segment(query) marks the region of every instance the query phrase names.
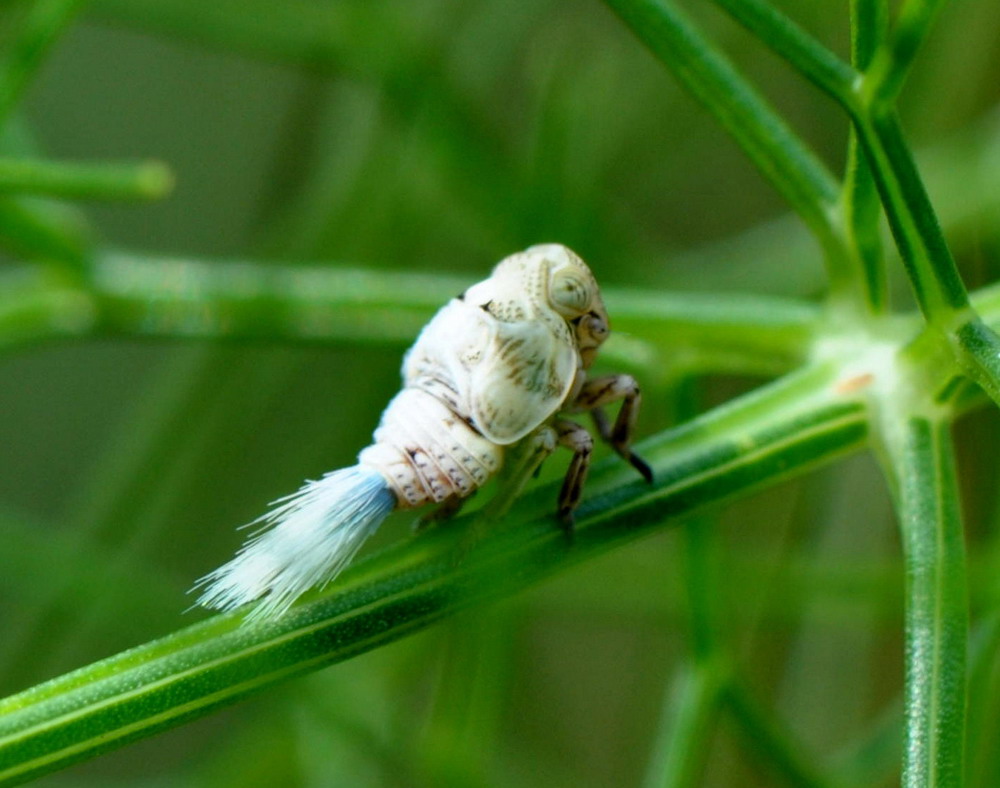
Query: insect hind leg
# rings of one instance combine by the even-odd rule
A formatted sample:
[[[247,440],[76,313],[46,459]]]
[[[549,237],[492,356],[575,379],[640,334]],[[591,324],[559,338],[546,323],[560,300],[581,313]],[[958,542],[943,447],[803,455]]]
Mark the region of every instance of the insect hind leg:
[[[413,532],[421,532],[432,526],[442,523],[451,519],[459,513],[465,504],[475,493],[475,491],[464,497],[456,494],[449,496],[440,505],[419,517],[413,524]]]
[[[556,431],[548,425],[543,425],[532,433],[518,445],[503,473],[497,492],[484,508],[484,514],[494,521],[503,517],[530,479],[536,475],[542,463],[555,449],[558,443],[558,437]]]

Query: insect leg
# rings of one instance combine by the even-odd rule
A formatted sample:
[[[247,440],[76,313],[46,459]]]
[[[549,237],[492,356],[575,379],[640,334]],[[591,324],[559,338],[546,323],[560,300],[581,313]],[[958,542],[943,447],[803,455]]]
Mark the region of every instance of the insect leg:
[[[579,503],[589,467],[593,448],[593,438],[585,428],[575,422],[559,419],[555,425],[560,445],[573,451],[573,456],[559,495],[558,506],[558,517],[569,533],[573,530],[573,513]]]
[[[467,500],[476,493],[474,492],[469,495],[463,497],[456,494],[448,497],[437,507],[423,515],[414,522],[413,529],[416,532],[420,532],[433,525],[447,520],[457,515]]]
[[[591,409],[590,414],[599,435],[603,441],[610,443],[612,439],[612,424],[603,408],[599,406]]]
[[[585,382],[569,411],[591,411],[599,433],[619,455],[633,465],[648,482],[652,482],[652,471],[646,462],[631,452],[629,447],[638,413],[641,397],[638,384],[632,376],[623,374],[596,378]],[[613,425],[610,426],[601,406],[619,400],[623,402]]]
[[[544,425],[530,434],[518,445],[504,471],[504,476],[501,480],[498,491],[487,505],[487,516],[494,520],[500,519],[508,510],[529,480],[533,477],[545,459],[555,450],[558,440],[557,434],[551,427]]]

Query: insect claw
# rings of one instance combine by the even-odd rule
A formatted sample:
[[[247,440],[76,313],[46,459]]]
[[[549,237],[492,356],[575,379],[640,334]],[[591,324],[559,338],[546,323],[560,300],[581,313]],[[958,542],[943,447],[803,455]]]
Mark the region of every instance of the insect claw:
[[[565,507],[560,509],[558,516],[559,523],[568,544],[572,545],[575,539],[575,520],[573,508]]]
[[[654,480],[652,469],[642,458],[635,454],[629,452],[626,458],[629,462],[642,476],[646,482],[652,484]]]

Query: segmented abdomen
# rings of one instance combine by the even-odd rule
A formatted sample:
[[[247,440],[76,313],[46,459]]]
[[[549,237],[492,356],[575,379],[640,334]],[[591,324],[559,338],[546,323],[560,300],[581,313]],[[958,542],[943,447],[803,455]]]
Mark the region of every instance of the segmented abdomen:
[[[442,501],[454,495],[465,498],[487,481],[501,466],[504,448],[491,443],[437,397],[417,388],[404,388],[388,405],[373,436],[373,443],[358,455],[358,463],[374,468],[384,476],[396,495],[400,508],[411,508]]]

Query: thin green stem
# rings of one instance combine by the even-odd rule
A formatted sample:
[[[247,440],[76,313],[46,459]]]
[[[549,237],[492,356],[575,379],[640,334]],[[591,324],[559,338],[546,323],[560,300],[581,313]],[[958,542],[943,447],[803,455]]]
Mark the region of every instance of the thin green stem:
[[[855,90],[860,74],[765,0],[714,0],[719,5],[801,73],[854,115],[859,111]],[[858,151],[852,135],[848,158],[847,177],[842,190],[840,209],[844,216],[844,250],[839,263],[849,271],[855,295],[870,313],[882,314],[887,306],[886,278],[878,234],[878,206],[870,173]],[[852,61],[862,67],[870,59],[875,37],[869,14],[869,3],[862,3],[861,9],[855,8],[854,16],[861,14],[866,17],[852,27]]]
[[[663,724],[658,734],[654,752],[657,756],[650,762],[643,788],[696,788],[700,783],[720,707],[721,690],[729,677],[729,670],[720,663],[703,662],[683,669],[676,678],[673,686],[667,696],[662,716]]]
[[[90,263],[85,281],[78,286],[77,301],[90,303],[90,320],[59,320],[56,312],[28,327],[13,319],[0,323],[0,345],[66,336],[66,325],[76,326],[78,336],[106,335],[294,340],[298,342],[352,342],[408,344],[437,308],[471,283],[460,277],[352,268],[145,257],[129,253],[102,253]],[[761,296],[677,294],[612,289],[604,292],[615,330],[603,356],[656,376],[693,370],[765,375],[783,374],[807,360],[823,318],[822,309],[810,302]],[[46,300],[50,309],[57,309],[67,284],[24,271],[24,277],[32,281],[33,298]],[[0,309],[24,310],[13,293],[0,293]]]
[[[840,104],[848,104],[854,101],[853,87],[859,75],[855,70],[790,19],[779,12],[765,0],[713,0],[734,18],[756,35],[823,91],[834,97]]]
[[[0,196],[0,244],[20,257],[47,262],[57,261],[73,268],[80,268],[91,251],[93,241],[89,228],[80,215],[68,206],[36,198]]]
[[[967,766],[968,785],[988,785],[983,776],[989,760],[987,753],[994,755],[994,747],[983,745],[984,740],[989,740],[996,729],[995,710],[998,706],[997,655],[1000,651],[1000,612],[995,609],[975,626],[970,645],[968,692],[969,702],[969,715],[967,729],[967,751],[969,755]]]
[[[965,732],[965,695],[968,612],[966,568],[958,486],[948,424],[899,413],[897,423],[887,423],[882,437],[886,447],[887,473],[896,492],[906,570],[906,620],[905,737],[903,783],[906,788],[933,786],[961,786],[963,778],[963,755]]]
[[[846,170],[841,202],[846,229],[849,235],[859,276],[864,285],[863,291],[870,309],[877,314],[883,314],[888,306],[887,274],[882,249],[879,224],[881,212],[877,189],[870,167],[858,140],[856,129],[852,126],[849,137]],[[887,12],[882,0],[851,0],[851,60],[855,69],[862,70],[866,68],[884,34]]]
[[[42,160],[0,158],[0,194],[23,193],[72,199],[123,200],[155,200],[166,196],[173,187],[173,177],[169,169],[162,162],[150,161],[132,164],[57,162]]]
[[[879,221],[881,213],[877,192],[871,170],[852,129],[848,144],[846,171],[841,203],[845,226],[852,251],[851,262],[857,279],[861,284],[861,290],[865,305],[872,314],[882,315],[888,310],[888,290],[887,275],[881,243]]]
[[[829,53],[794,24],[761,0],[717,0],[771,48],[808,76],[840,103],[852,117],[878,186],[896,242],[911,279],[921,310],[929,321],[945,329],[955,320],[955,313],[968,306],[967,294],[890,102],[872,97],[872,85],[882,85],[877,75],[851,80],[852,91],[847,89],[847,71],[840,78]],[[907,3],[893,34],[894,47],[901,47],[904,71],[907,57],[911,57],[930,23],[937,3],[916,0]],[[871,55],[873,41],[861,40],[858,44],[877,61],[885,47]],[[881,9],[865,5],[864,9],[874,23],[878,23]]]
[[[4,122],[22,95],[24,90],[43,61],[52,45],[71,22],[82,4],[82,0],[35,0],[23,20],[17,36],[5,57],[0,60],[0,125]]]
[[[833,210],[839,195],[839,184],[820,161],[731,63],[697,28],[671,0],[606,0],[608,4],[696,98],[712,113],[766,177],[790,203],[819,241],[825,252],[832,289],[839,293],[850,287],[843,269],[842,261],[846,253],[840,233],[832,220]]]
[[[1000,404],[1000,338],[995,331],[978,318],[973,318],[957,328],[953,336],[953,349],[965,373],[980,386],[993,401]]]
[[[720,582],[721,546],[713,518],[702,514],[683,523],[685,554],[683,569],[689,625],[692,635],[690,664],[679,672],[661,714],[660,730],[647,771],[646,787],[683,788],[698,785],[708,757],[724,686],[732,677],[728,650],[723,640],[720,610],[724,584]],[[692,419],[701,410],[698,381],[691,376],[675,385],[673,396],[677,421]]]
[[[715,660],[728,653],[728,645],[724,637],[724,627],[722,621],[722,594],[727,585],[723,582],[721,565],[722,549],[717,524],[698,518],[685,523],[684,530],[685,559],[684,566],[685,582],[690,613],[690,624],[692,635],[692,656],[696,662]]]
[[[902,699],[898,698],[886,704],[863,737],[854,742],[837,757],[836,773],[845,785],[861,786],[890,784],[891,778],[898,777],[902,748]]]
[[[729,643],[725,636],[723,609],[727,589],[722,568],[724,552],[718,527],[713,517],[704,516],[687,520],[683,527],[683,573],[691,634],[691,656],[695,663],[720,661],[729,658]],[[699,381],[689,376],[675,387],[674,398],[677,421],[683,422],[692,419],[703,410]]]
[[[24,267],[0,271],[0,348],[5,350],[38,341],[84,334],[94,330],[96,309],[93,299],[86,293],[68,284],[63,276],[50,269]]]
[[[665,522],[808,469],[863,445],[867,437],[863,405],[832,393],[830,367],[821,366],[776,382],[639,447],[655,471],[656,485],[648,485],[615,460],[594,470],[594,488],[600,491],[579,508],[574,543],[568,544],[548,513],[557,492],[553,485],[534,490],[516,502],[503,529],[490,530],[456,564],[453,554],[456,529],[438,529],[348,570],[339,583],[276,621],[240,627],[240,615],[218,616],[170,636],[77,671],[0,702],[0,785],[14,784],[186,721],[276,682],[354,656],[422,628],[455,611],[490,598],[510,594],[545,576],[646,533]],[[455,523],[471,523],[474,513]]]
[[[851,62],[857,72],[863,72],[868,69],[876,53],[886,39],[889,22],[889,10],[886,0],[851,0]]]
[[[890,106],[897,97],[921,46],[928,35],[937,15],[945,5],[946,0],[906,0],[900,9],[890,32],[884,39],[875,54],[866,75],[867,89],[871,94],[873,101],[883,106]]]
[[[747,688],[739,682],[732,682],[727,688],[725,695],[726,707],[733,714],[740,726],[740,730],[748,739],[755,753],[766,755],[768,763],[774,767],[790,785],[800,788],[833,788],[838,785],[835,779],[826,775],[816,767],[815,759],[806,754],[800,742],[796,741],[792,732],[778,719],[758,703]]]
[[[929,322],[945,331],[952,327],[959,313],[968,307],[968,296],[918,171],[905,141],[895,113],[860,113],[855,118],[855,126],[861,143],[864,148],[882,199],[895,240],[913,287],[921,311]]]

